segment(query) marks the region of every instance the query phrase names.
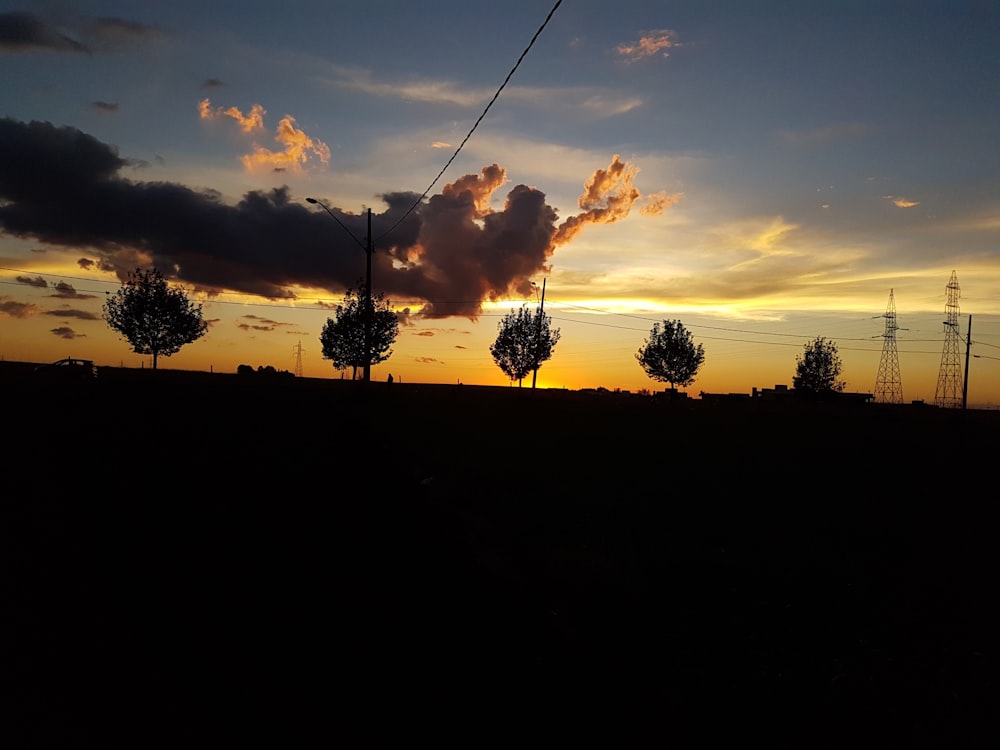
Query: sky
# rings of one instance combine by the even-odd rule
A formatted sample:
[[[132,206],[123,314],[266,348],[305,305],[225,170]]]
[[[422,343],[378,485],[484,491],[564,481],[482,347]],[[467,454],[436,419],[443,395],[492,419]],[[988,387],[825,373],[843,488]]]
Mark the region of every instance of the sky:
[[[136,267],[155,267],[201,305],[208,333],[158,364],[163,368],[235,373],[240,364],[338,379],[318,336],[347,290],[363,282],[371,217],[372,289],[386,297],[402,323],[389,360],[372,368],[373,380],[509,385],[488,351],[503,315],[523,305],[544,308],[561,338],[537,376],[537,387],[661,390],[635,360],[655,322],[678,319],[705,350],[705,361],[688,393],[740,393],[792,383],[798,355],[818,336],[837,344],[847,391],[874,393],[881,365],[896,359],[903,401],[934,402],[946,361],[952,378],[957,334],[970,407],[1000,408],[1000,4],[993,2],[704,2],[561,0],[523,2],[252,2],[0,1],[0,359],[37,362],[82,356],[105,366],[150,367],[102,319],[102,305]]]

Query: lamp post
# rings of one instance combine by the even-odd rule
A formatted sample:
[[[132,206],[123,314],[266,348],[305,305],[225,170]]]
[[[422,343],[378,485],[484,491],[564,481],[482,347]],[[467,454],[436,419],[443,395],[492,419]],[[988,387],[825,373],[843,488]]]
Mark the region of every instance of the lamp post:
[[[366,279],[364,307],[364,355],[363,378],[364,382],[370,382],[370,376],[372,345],[373,310],[372,307],[372,256],[374,251],[373,247],[371,225],[371,208],[367,212],[367,242],[363,245],[353,234],[327,206],[315,198],[307,197],[307,202],[321,207],[345,230],[366,253]]]
[[[542,318],[544,306],[545,289],[546,279],[543,279],[541,298],[538,313],[538,330],[536,342],[536,361],[533,373],[532,385],[532,389],[535,389],[536,382],[539,365],[537,358],[540,354],[541,341],[542,335]],[[536,299],[537,297],[537,285],[532,282],[532,286],[536,287]]]

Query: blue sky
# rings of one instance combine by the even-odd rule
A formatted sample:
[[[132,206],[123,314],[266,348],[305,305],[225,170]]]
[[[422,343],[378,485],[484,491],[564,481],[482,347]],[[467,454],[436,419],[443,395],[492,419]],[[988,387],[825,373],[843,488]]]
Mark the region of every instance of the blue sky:
[[[893,290],[905,395],[932,400],[941,356],[945,287],[953,270],[962,286],[962,329],[973,314],[974,373],[984,402],[999,402],[1000,304],[1000,64],[1000,7],[993,3],[626,2],[386,3],[0,2],[1,149],[23,165],[0,182],[0,352],[6,359],[55,359],[71,346],[111,362],[136,360],[94,315],[104,294],[138,261],[159,265],[204,298],[211,334],[174,356],[169,366],[232,370],[243,361],[289,368],[291,346],[301,339],[314,375],[334,375],[318,352],[323,314],[361,274],[364,258],[351,237],[304,198],[317,197],[363,237],[365,210],[372,209],[377,262],[373,284],[407,315],[393,358],[379,369],[427,381],[503,382],[487,351],[504,304],[538,303],[530,283],[546,279],[546,309],[563,329],[555,355],[539,374],[550,385],[653,388],[633,357],[655,320],[679,318],[706,347],[706,364],[693,390],[732,391],[790,381],[801,344],[819,334],[840,342],[850,390],[872,390],[882,347],[880,319]],[[89,146],[89,161],[69,147],[77,130]],[[60,282],[79,292],[73,300],[52,293]]]

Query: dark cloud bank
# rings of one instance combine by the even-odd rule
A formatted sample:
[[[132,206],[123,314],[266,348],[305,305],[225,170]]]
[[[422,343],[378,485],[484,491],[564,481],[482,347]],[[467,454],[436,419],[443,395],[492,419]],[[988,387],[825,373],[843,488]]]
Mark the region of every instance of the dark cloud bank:
[[[289,188],[247,192],[236,205],[225,204],[218,193],[165,182],[136,182],[121,175],[133,162],[119,155],[116,148],[74,128],[6,119],[0,122],[0,232],[82,250],[82,263],[95,262],[124,278],[144,256],[170,278],[207,293],[229,290],[277,298],[292,298],[297,284],[325,289],[337,297],[364,277],[367,217],[327,205],[351,234],[336,224],[326,212],[290,195]],[[487,209],[491,195],[505,183],[505,170],[493,164],[477,175],[463,176],[412,210],[420,194],[394,191],[379,196],[385,207],[372,210],[373,287],[394,302],[423,304],[421,312],[431,317],[476,316],[485,300],[514,294],[530,296],[530,278],[542,272],[556,245],[566,243],[584,223],[615,221],[629,211],[599,206],[591,194],[582,213],[558,225],[556,213],[539,190],[519,185],[508,191],[502,211]],[[638,197],[628,184],[607,199],[611,206],[625,194],[629,205]],[[586,187],[592,192],[598,175],[606,178],[623,165],[615,158],[611,171],[600,170]]]

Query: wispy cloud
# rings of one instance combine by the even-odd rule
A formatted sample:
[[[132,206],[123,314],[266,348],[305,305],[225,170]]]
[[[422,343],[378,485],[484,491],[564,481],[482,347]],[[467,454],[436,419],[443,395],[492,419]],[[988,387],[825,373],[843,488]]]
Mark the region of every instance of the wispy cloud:
[[[101,320],[100,316],[94,314],[93,312],[82,310],[63,308],[45,311],[44,315],[69,319],[90,320]]]
[[[117,103],[113,103],[102,101],[95,101],[90,104],[91,111],[101,114],[113,114],[119,112],[119,106]]]
[[[292,325],[291,323],[286,323],[264,318],[254,315],[243,315],[240,319],[248,322],[238,322],[237,327],[244,330],[251,331],[270,332],[282,327],[286,327]]]
[[[50,329],[50,333],[60,338],[67,340],[74,340],[78,338],[86,338],[86,334],[82,334],[77,332],[69,326],[64,326]]]
[[[4,297],[0,297],[0,315],[20,319],[26,318],[38,313],[40,309],[38,306],[28,303],[17,302]]]
[[[14,280],[18,283],[39,288],[48,288],[48,282],[40,276],[32,278],[30,277],[19,276]]]
[[[23,12],[0,13],[0,50],[17,52],[44,51],[88,52],[87,47],[33,13]]]
[[[54,284],[55,293],[50,296],[63,299],[71,299],[84,300],[97,298],[96,295],[78,293],[71,283],[61,281]]]
[[[124,19],[111,17],[85,18],[56,23],[38,14],[27,12],[0,13],[0,51],[21,52],[36,52],[40,51],[84,53],[103,52],[113,52],[125,46],[138,43],[147,43],[163,35],[162,31],[152,26]]]
[[[617,54],[631,62],[657,56],[668,57],[671,49],[682,46],[677,40],[677,32],[670,30],[642,31],[638,40],[621,44],[616,47]]]
[[[848,140],[856,140],[867,136],[874,131],[874,127],[870,124],[859,122],[845,122],[804,130],[796,130],[786,129],[779,132],[779,139],[788,146],[797,147],[813,147],[824,146]]]
[[[244,115],[239,108],[234,106],[226,108],[222,107],[212,108],[210,99],[205,99],[200,101],[198,106],[200,118],[204,120],[215,120],[226,117],[230,118],[236,121],[242,131],[246,133],[264,130],[263,118],[267,111],[259,104],[254,104],[248,114]]]
[[[472,110],[484,108],[496,94],[497,88],[469,87],[455,81],[441,80],[400,81],[378,80],[367,70],[337,66],[328,81],[331,86],[362,92],[371,95],[408,102],[450,105]],[[503,89],[503,101],[508,105],[519,104],[548,110],[555,109],[563,112],[581,110],[590,116],[609,117],[632,111],[644,103],[643,99],[633,94],[625,94],[610,88],[570,86],[562,87],[541,87],[509,85]]]

